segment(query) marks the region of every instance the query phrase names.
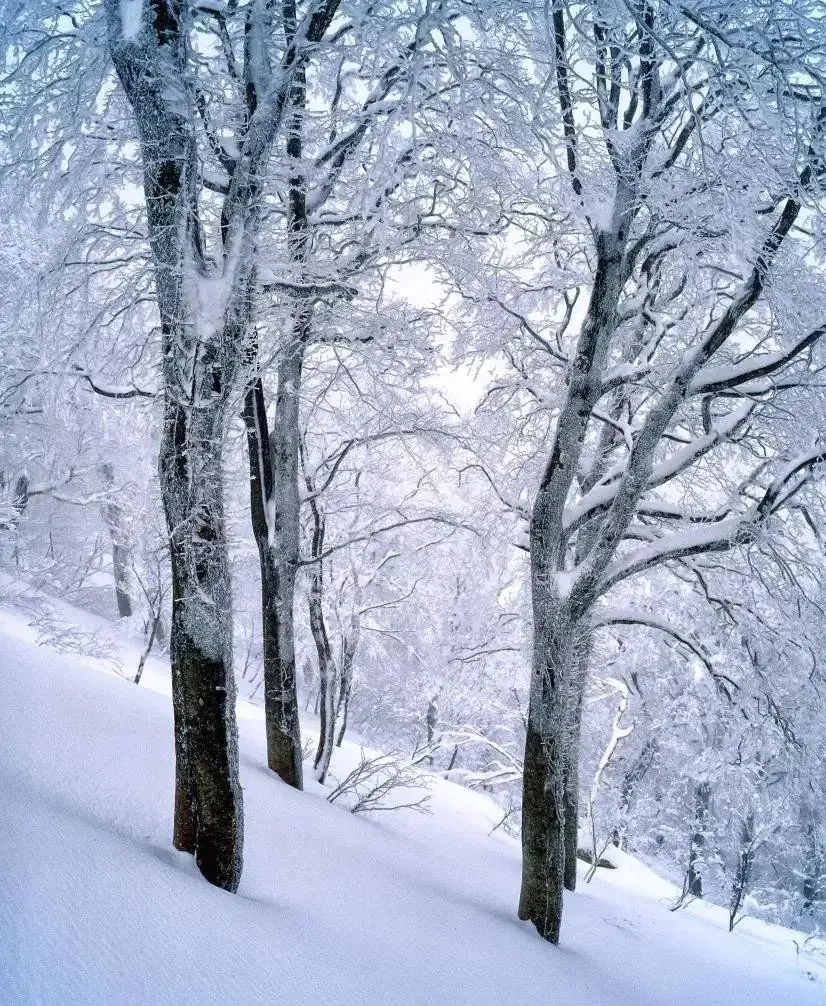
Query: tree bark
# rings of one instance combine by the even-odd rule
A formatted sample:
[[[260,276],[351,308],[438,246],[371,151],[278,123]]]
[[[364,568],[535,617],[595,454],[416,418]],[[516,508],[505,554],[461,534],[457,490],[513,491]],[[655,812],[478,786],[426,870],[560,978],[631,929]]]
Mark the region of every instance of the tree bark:
[[[209,882],[235,892],[241,878],[243,841],[242,796],[239,781],[232,654],[231,589],[224,531],[221,452],[222,433],[219,417],[167,402],[159,464],[164,508],[169,532],[173,584],[171,649],[176,758],[176,784],[174,846],[195,855],[198,868]]]
[[[529,723],[527,731],[524,765],[522,816],[522,879],[518,914],[520,919],[531,921],[544,939],[558,944],[561,926],[565,852],[564,819],[564,788],[562,772],[561,736],[548,737],[534,724],[537,718],[534,710],[529,708]]]
[[[241,877],[243,841],[242,795],[239,783],[232,648],[231,586],[224,528],[222,450],[228,404],[237,384],[249,328],[253,277],[252,244],[244,227],[254,231],[254,187],[248,186],[236,197],[238,210],[234,255],[217,267],[204,260],[197,196],[199,180],[197,138],[192,125],[195,115],[183,87],[173,93],[169,82],[185,80],[189,64],[189,8],[184,5],[153,3],[136,34],[124,32],[122,4],[107,0],[106,11],[109,43],[115,69],[134,112],[144,171],[144,192],[161,330],[164,413],[159,458],[161,491],[169,539],[172,580],[172,622],[170,651],[175,732],[176,770],[174,845],[193,853],[204,877],[215,885],[235,892]],[[221,310],[205,316],[199,289],[220,267],[227,295]]]
[[[357,569],[353,563],[351,567],[353,582],[353,595],[349,629],[342,639],[340,663],[340,681],[336,717],[340,722],[340,727],[335,746],[341,747],[347,727],[350,701],[352,692],[355,657],[360,639],[361,619],[362,589]]]
[[[124,532],[122,506],[113,496],[114,484],[114,476],[113,465],[105,462],[102,466],[102,473],[109,496],[103,507],[103,515],[112,542],[112,563],[116,600],[119,617],[130,617],[133,613],[133,608],[130,587],[131,551]]]
[[[328,771],[335,740],[335,735],[337,700],[336,691],[337,675],[324,619],[322,605],[322,588],[314,572],[308,598],[310,610],[310,624],[318,657],[320,677],[320,725],[319,738],[314,763],[318,782],[324,783]]]
[[[299,561],[300,527],[300,498],[298,482],[300,447],[299,419],[303,359],[312,315],[311,302],[295,301],[291,339],[280,353],[274,422],[271,431],[268,427],[261,379],[254,386],[255,404],[253,428],[247,421],[251,471],[258,470],[263,515],[253,519],[261,564],[265,715],[268,766],[286,783],[300,790],[304,787],[297,685],[294,622],[295,587]],[[287,158],[291,163],[287,209],[287,245],[292,262],[301,267],[306,260],[307,242],[306,182],[302,173],[302,125],[306,87],[304,62],[299,59],[293,67],[285,112]],[[282,11],[284,32],[289,45],[294,42],[297,28],[295,5],[284,4]],[[327,30],[320,21],[310,29]],[[258,363],[258,348],[256,343],[254,363]],[[258,488],[251,482],[253,497]],[[250,107],[253,113],[257,96]]]
[[[738,920],[737,916],[749,888],[754,861],[756,837],[753,812],[749,812],[741,825],[740,840],[741,845],[732,887],[729,910],[729,931],[733,931]]]
[[[290,520],[286,519],[278,492],[284,488],[284,477],[276,479],[274,453],[275,446],[268,427],[262,381],[259,376],[247,390],[244,412],[250,464],[250,493],[252,524],[259,555],[261,586],[263,659],[265,709],[265,724],[268,766],[286,783],[300,790],[304,786],[296,678],[293,626],[293,599],[297,560],[298,517],[294,505],[288,508]],[[291,527],[296,544],[291,554],[285,554],[283,543],[275,538],[278,511],[282,510],[279,530]]]
[[[702,867],[699,861],[701,851],[705,844],[705,824],[709,806],[711,790],[710,785],[706,780],[697,784],[695,788],[695,824],[690,843],[689,858],[686,879],[686,892],[693,897],[703,898],[703,890]]]
[[[338,700],[337,719],[338,717],[340,725],[336,741],[336,746],[341,747],[347,729],[352,685],[352,678],[349,674],[346,677],[343,671],[342,676]]]
[[[579,811],[579,777],[580,743],[584,688],[584,680],[580,681],[587,673],[587,657],[581,657],[578,678],[573,682],[574,693],[571,697],[570,723],[564,777],[565,860],[564,875],[564,888],[571,891],[576,890]]]
[[[805,858],[802,868],[799,872],[801,877],[801,892],[803,900],[802,906],[804,911],[810,914],[815,902],[821,900],[823,892],[824,875],[826,864],[826,858],[819,842],[813,814],[808,809],[803,811],[801,829],[805,839]]]
[[[531,921],[544,939],[558,944],[561,927],[566,854],[565,813],[565,766],[569,763],[571,687],[577,666],[576,623],[572,622],[568,603],[562,601],[555,587],[548,553],[545,490],[539,491],[531,524],[531,567],[534,628],[533,662],[527,726],[523,778],[522,835],[523,865],[518,918]]]

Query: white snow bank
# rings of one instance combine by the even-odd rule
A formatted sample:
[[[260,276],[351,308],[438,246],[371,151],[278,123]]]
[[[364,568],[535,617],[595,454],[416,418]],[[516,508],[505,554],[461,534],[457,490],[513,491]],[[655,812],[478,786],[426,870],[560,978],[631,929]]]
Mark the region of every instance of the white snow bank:
[[[139,688],[77,655],[34,645],[24,614],[0,610],[0,802],[0,1002],[19,1004],[259,1005],[277,1000],[295,1006],[334,1003],[338,1006],[489,1006],[792,1006],[823,1005],[825,972],[797,958],[792,931],[750,922],[728,935],[723,911],[706,905],[671,914],[666,905],[674,889],[635,860],[618,854],[619,869],[599,872],[593,883],[567,899],[562,945],[553,949],[515,918],[519,879],[519,844],[491,828],[502,815],[486,797],[435,779],[429,816],[407,811],[359,818],[325,802],[320,786],[300,795],[282,784],[265,768],[260,709],[241,702],[239,712],[246,821],[245,873],[238,896],[213,889],[198,876],[190,857],[172,851],[169,842],[173,784],[172,731],[165,667],[154,660]],[[340,776],[359,760],[359,748],[347,744],[334,758],[333,773]],[[119,662],[130,667],[139,646],[125,644]]]

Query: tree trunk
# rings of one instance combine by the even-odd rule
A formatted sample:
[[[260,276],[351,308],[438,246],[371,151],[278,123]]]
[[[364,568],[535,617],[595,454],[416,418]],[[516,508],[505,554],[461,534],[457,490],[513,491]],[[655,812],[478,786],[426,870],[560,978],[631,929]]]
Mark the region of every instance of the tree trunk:
[[[561,925],[565,856],[563,760],[561,732],[550,737],[534,724],[539,719],[531,702],[529,706],[529,723],[527,732],[524,765],[522,816],[522,880],[518,914],[520,919],[531,921],[544,939],[558,944]]]
[[[569,763],[571,686],[577,676],[577,626],[572,624],[569,610],[555,590],[543,536],[542,513],[543,498],[540,491],[531,527],[532,593],[534,625],[533,663],[527,725],[523,780],[522,828],[523,869],[518,918],[531,921],[544,939],[558,944],[562,917],[563,888],[565,877],[565,767]]]
[[[353,580],[353,595],[349,630],[343,637],[341,645],[340,668],[340,681],[336,716],[341,724],[335,746],[341,747],[347,726],[350,701],[352,692],[355,657],[360,639],[361,619],[362,589],[357,569],[353,562],[351,569]]]
[[[210,883],[235,892],[241,878],[243,841],[242,796],[239,782],[232,651],[231,590],[224,531],[221,449],[223,431],[219,410],[188,409],[167,398],[159,464],[163,502],[169,532],[173,583],[171,653],[176,756],[175,847],[194,854],[199,869]]]
[[[754,859],[756,837],[754,823],[754,813],[750,812],[742,823],[740,838],[741,845],[730,899],[729,931],[733,931],[738,920],[737,916],[749,888]]]
[[[439,720],[439,693],[437,692],[430,700],[426,714],[426,739],[427,745],[431,752],[428,757],[428,763],[432,767],[434,763],[434,757],[433,748],[435,741],[435,736],[436,730]]]
[[[160,612],[151,616],[151,627],[146,645],[140,658],[134,681],[136,685],[140,684],[146,660],[150,654],[157,635],[157,632],[161,617]]]
[[[341,746],[346,732],[353,681],[353,668],[355,655],[360,634],[360,618],[358,612],[354,611],[351,617],[349,634],[342,640],[341,654],[340,681],[336,714],[336,718],[341,723],[336,742],[337,747]]]
[[[691,838],[688,866],[686,880],[686,890],[689,895],[698,898],[703,898],[702,866],[699,860],[702,848],[705,844],[705,825],[710,799],[710,784],[706,781],[697,784],[695,791],[695,828]]]
[[[574,681],[574,693],[571,697],[571,721],[569,729],[568,746],[564,777],[565,860],[564,875],[564,887],[570,891],[576,890],[579,811],[579,778],[580,742],[584,689],[584,681]],[[582,658],[582,665],[579,670],[583,677],[587,672],[587,658]]]
[[[808,812],[803,814],[802,830],[806,841],[805,846],[805,860],[802,868],[799,872],[801,877],[801,892],[803,899],[803,910],[811,914],[815,902],[821,900],[824,877],[824,866],[826,866],[826,858],[818,839],[817,831],[812,814]]]
[[[340,725],[336,741],[336,746],[341,747],[347,728],[352,682],[351,678],[342,678],[339,694],[338,714]]]
[[[244,416],[247,433],[250,468],[250,492],[252,524],[259,555],[261,586],[265,722],[268,766],[286,783],[300,789],[304,786],[296,678],[293,620],[293,602],[297,561],[298,514],[294,504],[279,516],[279,491],[284,489],[284,475],[276,479],[274,451],[275,433],[271,439],[267,421],[262,380],[258,377],[248,389],[245,400]],[[296,547],[285,555],[283,534],[280,540],[276,533],[285,528],[292,531]]]
[[[336,694],[337,674],[323,613],[323,585],[321,563],[317,562],[312,572],[308,596],[310,625],[317,652],[319,669],[320,709],[320,726],[319,739],[314,764],[318,782],[324,784],[334,748],[337,703]]]
[[[294,631],[294,610],[295,566],[279,564],[277,553],[268,547],[265,551],[262,573],[262,599],[265,712],[268,765],[283,781],[299,790],[303,788],[303,773],[299,715],[297,694]]]
[[[113,496],[114,486],[114,475],[113,466],[109,463],[103,463],[102,472],[109,497],[103,507],[103,516],[109,532],[112,544],[112,560],[115,591],[119,617],[130,617],[133,613],[133,609],[130,586],[131,551],[123,529],[123,513],[120,504]]]

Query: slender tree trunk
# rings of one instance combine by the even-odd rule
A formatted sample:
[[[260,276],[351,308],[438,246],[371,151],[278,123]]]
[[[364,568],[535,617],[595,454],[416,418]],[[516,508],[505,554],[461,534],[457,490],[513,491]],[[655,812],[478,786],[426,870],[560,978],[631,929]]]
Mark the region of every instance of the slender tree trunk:
[[[352,681],[349,677],[345,680],[343,676],[339,693],[339,702],[337,715],[340,725],[336,741],[336,746],[341,747],[347,729]]]
[[[133,608],[130,587],[131,551],[123,527],[123,513],[121,505],[113,496],[114,486],[114,475],[113,466],[109,463],[104,463],[101,468],[106,488],[110,495],[103,507],[103,515],[112,543],[112,559],[116,601],[120,617],[130,617],[133,613]]]
[[[802,868],[799,872],[801,877],[801,892],[803,899],[803,910],[811,914],[812,909],[815,902],[821,900],[824,877],[824,867],[826,863],[826,858],[818,840],[817,832],[812,813],[808,811],[803,814],[803,822],[801,827],[806,841],[805,846],[805,859]]]
[[[754,813],[750,812],[742,823],[740,838],[741,845],[737,865],[733,882],[730,903],[729,930],[732,931],[738,920],[738,914],[749,888],[755,855],[755,840]]]
[[[308,601],[310,627],[316,649],[319,672],[320,731],[314,763],[317,779],[321,784],[325,781],[335,743],[335,726],[339,703],[337,699],[338,674],[324,615],[324,564],[323,557],[326,527],[324,513],[317,496],[315,482],[307,467],[302,439],[299,443],[313,524],[309,578]]]
[[[268,431],[261,380],[254,387],[258,402],[256,411],[257,465],[269,465],[269,479],[264,482],[263,502],[265,509],[261,534],[257,533],[262,570],[262,614],[263,622],[265,719],[268,765],[283,781],[298,789],[304,788],[295,649],[294,604],[300,545],[300,498],[298,481],[300,450],[300,403],[303,357],[312,318],[312,305],[298,300],[294,304],[292,339],[281,351],[278,367],[278,383],[273,428]],[[292,262],[301,269],[307,254],[306,182],[302,160],[302,129],[306,85],[304,64],[300,63],[294,67],[285,117],[287,158],[291,163],[287,209],[287,244]],[[284,31],[289,42],[297,31],[295,5],[286,4],[282,7]],[[251,473],[254,446],[250,441]]]
[[[146,660],[150,654],[157,634],[158,627],[160,623],[160,612],[151,616],[151,627],[146,646],[141,655],[134,680],[135,685],[139,685],[141,680],[145,665]]]
[[[308,596],[310,624],[318,658],[320,687],[320,728],[318,744],[314,762],[317,778],[321,784],[325,781],[334,747],[337,703],[336,691],[337,673],[323,612],[323,575],[320,562],[316,562],[311,574]],[[323,541],[323,527],[319,540],[319,546]]]
[[[427,745],[431,752],[428,758],[428,762],[432,768],[434,762],[433,746],[435,741],[435,734],[439,719],[439,695],[437,692],[431,699],[428,705],[426,716],[426,737]]]
[[[295,566],[279,564],[277,551],[268,547],[265,552],[262,574],[262,603],[265,712],[268,765],[284,782],[298,789],[303,789],[303,770],[297,690],[294,632],[294,612]]]
[[[341,646],[340,671],[340,682],[336,715],[341,724],[335,746],[341,746],[347,728],[349,708],[353,684],[354,662],[360,638],[361,620],[362,589],[357,569],[353,562],[351,569],[353,580],[353,595],[349,629],[343,638]]]
[[[693,897],[703,898],[703,890],[702,867],[700,861],[701,852],[705,844],[705,823],[709,806],[711,789],[707,780],[697,784],[695,788],[695,826],[691,837],[686,882],[686,892]]]
[[[564,777],[565,852],[564,886],[568,891],[576,890],[579,812],[579,777],[580,743],[584,688],[584,681],[579,680],[587,673],[587,651],[580,659],[577,677],[573,683],[574,693],[571,697],[570,723]]]
[[[353,667],[360,631],[360,621],[358,613],[354,612],[351,618],[350,633],[343,639],[341,651],[340,681],[336,714],[336,718],[340,722],[340,726],[336,742],[337,747],[341,746],[346,732],[353,681]]]
[[[285,781],[299,789],[303,786],[302,756],[297,689],[294,619],[295,585],[299,559],[300,521],[300,501],[298,481],[299,455],[299,414],[304,328],[303,320],[298,320],[299,337],[285,351],[278,367],[278,386],[274,424],[271,436],[274,487],[273,548],[276,572],[274,597],[276,654],[265,655],[265,714],[267,722],[268,761],[271,768]]]
[[[298,515],[294,502],[287,499],[287,514],[280,505],[285,482],[284,473],[277,480],[274,467],[275,433],[271,439],[267,419],[262,381],[259,376],[247,390],[244,414],[249,452],[252,526],[259,554],[261,585],[263,660],[264,666],[265,722],[268,765],[286,783],[301,790],[303,783],[293,628],[293,601],[297,560]],[[288,555],[285,551],[283,533],[285,529],[294,536],[295,546]],[[277,409],[276,426],[280,420]]]

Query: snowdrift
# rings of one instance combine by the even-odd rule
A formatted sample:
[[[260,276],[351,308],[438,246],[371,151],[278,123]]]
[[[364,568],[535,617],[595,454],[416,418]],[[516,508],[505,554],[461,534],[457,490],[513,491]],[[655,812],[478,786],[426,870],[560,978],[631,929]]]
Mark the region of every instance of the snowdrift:
[[[150,659],[140,688],[119,676],[118,668],[134,673],[140,646],[117,636],[116,626],[39,597],[55,619],[50,633],[34,627],[28,606],[0,608],[0,878],[0,1003],[184,1006],[188,1004],[386,1006],[540,1006],[803,1006],[826,1003],[826,969],[797,949],[801,934],[748,920],[729,935],[724,910],[701,904],[671,914],[674,888],[630,857],[618,855],[616,871],[599,870],[593,882],[567,898],[562,944],[553,949],[515,917],[520,868],[518,843],[493,828],[502,815],[489,799],[434,777],[428,816],[409,810],[354,816],[312,782],[303,795],[286,787],[264,767],[262,710],[248,703],[238,703],[246,824],[245,871],[239,895],[210,888],[198,875],[191,858],[170,848],[173,771],[168,671],[160,660]],[[335,756],[331,773],[339,779],[359,761],[360,747],[350,741]],[[97,642],[95,658],[69,652]]]

